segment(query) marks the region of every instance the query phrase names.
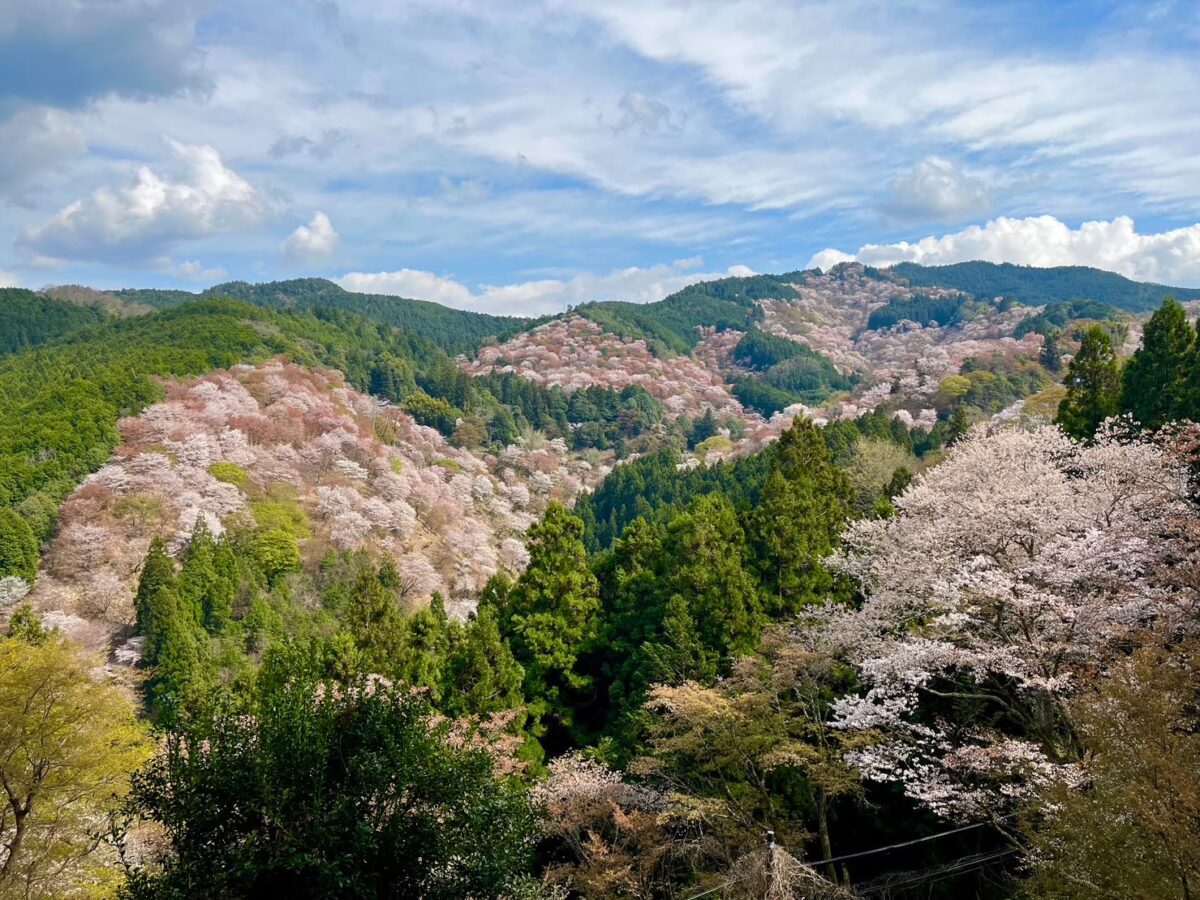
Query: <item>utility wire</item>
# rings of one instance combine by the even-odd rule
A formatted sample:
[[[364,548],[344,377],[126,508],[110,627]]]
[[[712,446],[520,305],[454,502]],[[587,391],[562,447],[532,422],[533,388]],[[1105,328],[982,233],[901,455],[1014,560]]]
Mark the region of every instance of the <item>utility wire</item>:
[[[805,861],[805,865],[815,868],[825,865],[876,854],[925,842],[987,826],[993,824],[992,822],[980,822],[934,834],[869,850],[846,854],[818,861]],[[1011,814],[1002,818],[1001,820],[1011,818],[1016,814]]]

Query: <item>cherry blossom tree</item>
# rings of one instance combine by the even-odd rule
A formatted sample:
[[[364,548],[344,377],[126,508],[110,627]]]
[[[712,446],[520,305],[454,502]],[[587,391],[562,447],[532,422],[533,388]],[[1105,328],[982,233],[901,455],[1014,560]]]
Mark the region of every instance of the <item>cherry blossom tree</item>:
[[[798,631],[798,639],[830,647],[855,664],[866,690],[839,702],[841,727],[879,729],[889,738],[857,755],[856,762],[868,778],[900,782],[910,795],[946,816],[969,817],[1001,816],[1061,767],[1072,765],[1084,752],[1065,701],[1135,631],[1150,626],[1185,628],[1194,621],[1195,597],[1189,588],[1152,583],[1150,574],[1196,555],[1195,545],[1166,523],[1191,520],[1186,473],[1175,458],[1149,442],[1122,438],[1113,428],[1102,432],[1093,445],[1078,444],[1053,427],[973,431],[896,500],[897,516],[888,520],[859,520],[844,533],[844,551],[834,564],[857,581],[865,597],[861,610],[828,607],[816,617],[819,628]]]

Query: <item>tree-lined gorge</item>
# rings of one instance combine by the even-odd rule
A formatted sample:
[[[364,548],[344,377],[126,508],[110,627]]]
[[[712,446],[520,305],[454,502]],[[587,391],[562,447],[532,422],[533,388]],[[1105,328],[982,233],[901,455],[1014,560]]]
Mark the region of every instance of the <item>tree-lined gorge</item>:
[[[700,283],[653,304],[591,303],[544,320],[509,319],[345,290],[318,279],[184,291],[0,290],[0,898],[687,898],[1192,898],[1200,887],[1200,341],[1191,295],[1097,271],[966,264],[941,268],[856,266]]]

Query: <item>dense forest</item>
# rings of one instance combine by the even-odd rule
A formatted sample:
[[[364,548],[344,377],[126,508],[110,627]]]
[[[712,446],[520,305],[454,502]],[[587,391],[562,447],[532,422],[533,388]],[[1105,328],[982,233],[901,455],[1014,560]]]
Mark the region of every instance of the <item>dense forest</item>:
[[[1046,898],[1190,897],[1200,876],[1197,606],[1200,334],[1178,302],[1164,301],[1145,324],[1140,350],[1122,360],[1109,322],[1063,336],[1062,388],[1048,354],[977,354],[922,387],[933,414],[920,425],[885,403],[819,425],[794,411],[755,452],[723,453],[745,425],[719,414],[679,415],[644,385],[544,386],[508,370],[471,375],[449,355],[513,325],[499,320],[454,338],[454,316],[398,329],[377,314],[265,299],[193,301],[124,319],[36,295],[13,293],[3,308],[22,333],[0,362],[0,602],[8,625],[0,643],[1,896],[567,898],[817,897]],[[250,481],[245,460],[273,451],[267,473],[304,463],[331,523],[348,523],[346,503],[386,519],[401,502],[448,519],[416,496],[394,451],[400,422],[490,464],[549,442],[587,467],[614,466],[571,503],[547,502],[525,520],[520,565],[483,580],[468,614],[455,615],[440,592],[421,604],[411,565],[369,543],[321,538],[295,483],[275,473]],[[772,389],[790,400],[764,412],[859,387],[817,350],[758,328],[757,300],[779,297],[780,280],[730,279],[642,307],[597,303],[583,314],[673,354],[693,351],[699,327],[724,329],[745,397]],[[74,516],[109,507],[146,534],[118,643],[100,660],[69,640],[70,618],[35,604],[65,565],[92,566],[98,530],[73,521],[64,547],[63,501]],[[244,455],[203,464],[224,495],[247,500],[176,533],[142,492],[120,493],[142,465],[170,479],[192,430],[203,453]],[[466,476],[454,459],[437,459],[422,476],[495,505],[500,476]],[[255,371],[264,389],[295,404],[248,407],[218,385],[278,357],[297,365]],[[354,405],[337,414],[300,373],[336,368]],[[1028,330],[1049,337],[1106,308],[1065,303]],[[1055,425],[1012,407],[1039,392],[1061,399]],[[157,427],[180,437],[161,445],[128,441]],[[394,508],[362,493],[373,483],[392,485]],[[550,479],[535,466],[512,497]]]
[[[223,283],[207,289],[199,295],[177,290],[131,289],[110,292],[119,298],[161,309],[168,309],[203,298],[231,298],[274,309],[310,310],[319,307],[344,310],[402,329],[411,334],[427,339],[451,354],[473,351],[486,338],[505,334],[526,326],[530,320],[514,317],[497,316],[454,309],[428,301],[351,292],[326,279],[308,278],[258,284],[239,282]]]
[[[912,263],[898,263],[882,272],[901,279],[916,289],[939,286],[951,288],[989,299],[1002,296],[1029,305],[1041,305],[1065,301],[1088,300],[1135,312],[1151,311],[1170,295],[1182,301],[1200,299],[1200,289],[1185,289],[1133,281],[1118,274],[1083,266],[1036,267],[975,261],[939,266],[923,266]]]

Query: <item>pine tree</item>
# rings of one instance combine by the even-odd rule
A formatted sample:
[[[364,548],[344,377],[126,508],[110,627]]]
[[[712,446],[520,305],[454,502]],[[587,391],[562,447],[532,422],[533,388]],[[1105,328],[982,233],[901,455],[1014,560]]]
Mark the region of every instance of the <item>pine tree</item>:
[[[207,594],[215,584],[217,576],[215,565],[215,542],[203,516],[197,520],[182,563],[176,586],[182,608],[198,625],[204,621],[204,609],[210,605]]]
[[[1195,348],[1195,336],[1188,323],[1185,311],[1173,298],[1167,298],[1145,326],[1142,345],[1128,362],[1122,374],[1121,411],[1129,413],[1143,427],[1157,429],[1167,422],[1187,415],[1191,388],[1190,378]]]
[[[224,634],[232,623],[239,581],[238,564],[237,556],[226,534],[222,536],[216,544],[213,556],[214,581],[205,593],[204,598],[203,615],[205,628],[214,635]]]
[[[551,503],[542,520],[528,530],[530,562],[509,593],[502,612],[501,627],[518,663],[525,669],[525,694],[530,701],[532,713],[550,717],[569,730],[573,719],[571,697],[587,691],[592,679],[576,670],[576,661],[595,636],[600,605],[596,579],[589,569],[586,551],[582,542],[583,523],[559,503]]]
[[[1093,326],[1085,330],[1079,351],[1071,361],[1066,378],[1067,394],[1059,406],[1056,422],[1069,434],[1077,438],[1090,439],[1104,420],[1117,414],[1120,395],[1120,374],[1116,356],[1110,335],[1100,326]]]
[[[644,644],[641,652],[645,659],[644,678],[647,687],[653,684],[679,685],[688,680],[708,685],[716,678],[718,667],[717,653],[704,645],[686,599],[675,594],[667,602],[662,627],[662,640]]]

